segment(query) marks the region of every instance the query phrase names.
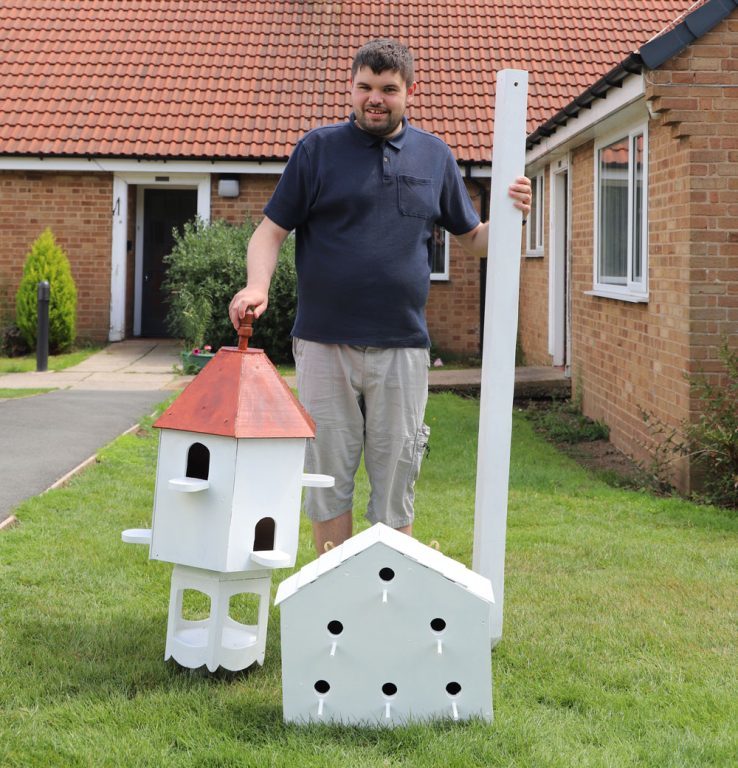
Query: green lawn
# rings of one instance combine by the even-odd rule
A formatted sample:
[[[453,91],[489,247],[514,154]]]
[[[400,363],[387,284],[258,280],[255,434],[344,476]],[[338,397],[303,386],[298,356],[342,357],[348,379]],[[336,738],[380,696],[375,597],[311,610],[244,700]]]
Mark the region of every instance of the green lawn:
[[[49,388],[23,389],[22,390],[14,389],[0,388],[0,399],[6,399],[28,397],[53,391],[53,389]]]
[[[58,371],[79,364],[93,354],[101,349],[101,347],[89,346],[68,353],[57,355],[49,355],[47,367],[51,371]],[[35,353],[17,357],[0,357],[0,374],[36,371],[37,359]]]
[[[493,656],[495,722],[420,724],[393,730],[284,726],[281,715],[278,609],[272,608],[265,666],[237,675],[185,671],[163,661],[170,564],[148,561],[146,548],[121,544],[120,530],[150,525],[157,437],[147,430],[118,439],[101,454],[99,462],[63,488],[27,502],[14,511],[21,524],[0,534],[0,766],[13,766],[391,766],[609,767],[735,766],[738,761],[738,701],[736,635],[738,520],[725,511],[606,486],[540,439],[520,414],[516,414],[511,474],[504,635]],[[448,395],[432,395],[427,418],[432,429],[431,450],[417,488],[417,537],[422,541],[438,540],[444,553],[471,564],[478,403]],[[308,527],[303,521],[298,567],[313,558]],[[362,479],[358,494],[365,501],[367,484]],[[290,572],[277,571],[275,584]]]

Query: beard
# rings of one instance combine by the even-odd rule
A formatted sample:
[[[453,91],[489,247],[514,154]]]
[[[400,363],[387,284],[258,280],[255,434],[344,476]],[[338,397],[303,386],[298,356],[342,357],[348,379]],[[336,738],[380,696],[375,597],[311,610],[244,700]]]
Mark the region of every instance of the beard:
[[[396,115],[391,112],[387,112],[380,116],[378,114],[375,119],[368,119],[365,110],[357,111],[355,115],[356,122],[362,130],[373,135],[380,136],[387,136],[393,134],[402,122],[402,115]]]

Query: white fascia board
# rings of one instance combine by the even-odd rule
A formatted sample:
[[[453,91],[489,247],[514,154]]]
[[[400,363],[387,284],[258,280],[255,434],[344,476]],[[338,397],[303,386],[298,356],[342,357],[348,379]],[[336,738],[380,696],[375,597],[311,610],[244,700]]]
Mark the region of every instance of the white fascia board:
[[[49,157],[8,157],[0,157],[0,170],[97,172],[123,174],[140,174],[145,177],[152,177],[156,175],[230,173],[261,175],[282,175],[286,162],[230,161],[180,161],[121,159],[99,157],[81,158]]]
[[[491,158],[489,164],[478,164],[466,166],[464,169],[470,178],[478,178],[491,179]]]
[[[645,89],[645,79],[643,75],[634,74],[625,79],[621,87],[614,87],[607,91],[607,98],[597,99],[589,109],[585,108],[581,109],[576,117],[571,117],[564,126],[560,127],[550,136],[545,138],[526,153],[526,168],[531,166],[548,154],[565,154],[572,147],[594,136],[596,126],[612,117],[617,113],[644,99]],[[646,110],[645,104],[641,107]]]

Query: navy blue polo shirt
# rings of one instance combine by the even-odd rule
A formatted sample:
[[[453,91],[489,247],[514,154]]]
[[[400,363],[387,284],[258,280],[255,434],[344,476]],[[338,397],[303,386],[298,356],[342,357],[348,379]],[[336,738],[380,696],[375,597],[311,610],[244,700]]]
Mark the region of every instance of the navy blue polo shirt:
[[[430,246],[434,224],[439,224],[453,234],[465,234],[480,223],[451,151],[441,139],[406,124],[398,136],[385,140],[356,127],[352,114],[350,121],[312,130],[298,142],[264,214],[283,229],[295,230],[298,303],[293,335],[310,341],[384,347],[426,347],[430,345],[424,313],[430,286]]]

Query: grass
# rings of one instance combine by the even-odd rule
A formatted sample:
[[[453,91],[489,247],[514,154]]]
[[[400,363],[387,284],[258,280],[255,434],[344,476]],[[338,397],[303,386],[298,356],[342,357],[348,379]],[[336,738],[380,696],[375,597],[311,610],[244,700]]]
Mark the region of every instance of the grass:
[[[163,663],[170,565],[148,561],[146,549],[120,543],[120,530],[150,525],[157,437],[147,428],[117,440],[101,453],[99,462],[61,489],[29,501],[14,511],[21,523],[0,536],[0,766],[390,766],[631,767],[734,766],[737,760],[736,633],[738,520],[725,511],[606,486],[549,445],[516,413],[512,453],[503,640],[493,653],[495,723],[419,724],[393,730],[286,726],[281,718],[279,611],[272,606],[265,666],[244,673],[209,675]],[[418,483],[416,534],[421,541],[439,540],[443,552],[469,565],[471,558],[478,403],[446,394],[431,396],[426,419],[432,428],[431,449]],[[298,567],[313,558],[308,527],[303,520]],[[357,488],[361,504],[367,499],[364,477]],[[278,570],[273,585],[288,575]]]
[[[24,389],[21,390],[15,389],[0,388],[0,399],[5,399],[27,397],[40,394],[43,394],[53,390],[53,388],[46,388]]]
[[[49,355],[47,367],[51,371],[58,371],[71,367],[80,363],[102,348],[98,346],[87,346],[68,353],[57,355]],[[35,353],[17,357],[0,357],[0,374],[28,372],[36,370],[37,361]]]

